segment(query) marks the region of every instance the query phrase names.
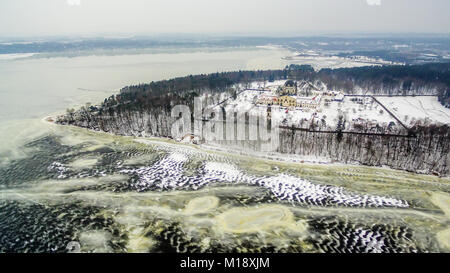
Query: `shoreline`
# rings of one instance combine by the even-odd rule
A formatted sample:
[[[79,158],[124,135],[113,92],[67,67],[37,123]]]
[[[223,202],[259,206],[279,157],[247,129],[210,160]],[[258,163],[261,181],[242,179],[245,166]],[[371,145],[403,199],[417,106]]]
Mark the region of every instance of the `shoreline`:
[[[258,152],[250,153],[243,150],[236,150],[230,149],[228,150],[224,148],[203,144],[198,145],[194,144],[177,142],[171,138],[157,137],[150,137],[144,138],[142,137],[117,135],[110,132],[99,131],[87,128],[71,125],[65,125],[56,123],[56,116],[47,116],[41,119],[43,121],[54,125],[63,126],[74,128],[83,129],[95,133],[101,133],[116,137],[121,137],[130,138],[134,141],[139,143],[148,145],[149,144],[144,142],[158,142],[166,144],[187,147],[194,149],[199,149],[205,152],[220,153],[229,156],[236,156],[249,158],[254,157],[258,160],[265,161],[271,161],[276,164],[302,164],[320,166],[335,166],[364,167],[376,169],[402,172],[417,175],[421,175],[439,178],[440,179],[446,179],[450,178],[450,175],[437,176],[430,173],[414,172],[406,170],[392,168],[388,166],[374,166],[364,165],[357,162],[351,163],[347,163],[327,161],[311,161],[298,155],[275,153],[270,155],[262,155]]]

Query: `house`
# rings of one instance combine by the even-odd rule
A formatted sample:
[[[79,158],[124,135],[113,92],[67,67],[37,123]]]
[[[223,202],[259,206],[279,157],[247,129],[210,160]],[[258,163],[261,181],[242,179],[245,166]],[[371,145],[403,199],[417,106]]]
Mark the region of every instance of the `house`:
[[[344,99],[345,95],[342,93],[340,93],[336,95],[333,99],[333,101],[342,102]]]
[[[272,105],[278,105],[279,103],[279,98],[277,96],[273,95],[264,94],[260,96],[259,96],[257,100],[257,104]]]
[[[330,97],[334,97],[340,93],[341,92],[333,91],[325,91],[323,94]]]
[[[298,88],[298,95],[305,96],[307,97],[313,95],[311,96],[316,96],[322,94],[322,91],[316,86],[310,82],[308,81],[303,81],[297,84]]]
[[[297,107],[314,109],[318,107],[316,106],[319,106],[321,100],[321,96],[320,95],[312,98],[306,97],[301,97],[297,98],[296,103],[296,105]]]

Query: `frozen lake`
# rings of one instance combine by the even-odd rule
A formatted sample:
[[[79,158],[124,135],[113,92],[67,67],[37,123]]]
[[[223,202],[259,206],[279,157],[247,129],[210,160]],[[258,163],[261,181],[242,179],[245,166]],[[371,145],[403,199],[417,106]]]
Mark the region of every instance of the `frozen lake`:
[[[230,51],[132,55],[10,59],[0,61],[0,213],[0,252],[66,252],[68,243],[79,244],[82,252],[365,252],[436,252],[450,250],[448,223],[449,219],[450,179],[379,168],[338,164],[313,164],[281,162],[214,151],[161,139],[136,139],[88,131],[84,129],[47,123],[42,118],[88,102],[97,103],[126,85],[194,74],[241,69],[258,69],[281,68],[286,65],[280,58],[290,53],[282,50],[241,49]]]
[[[0,58],[0,151],[3,155],[0,162],[22,154],[15,149],[23,143],[47,132],[48,126],[39,122],[45,116],[63,112],[68,108],[77,107],[88,102],[95,103],[101,102],[105,98],[116,93],[124,86],[161,80],[185,75],[249,69],[260,69],[283,68],[287,63],[280,58],[291,53],[282,49],[264,49],[256,48],[244,48],[226,49],[215,51],[208,51],[200,49],[166,53],[148,54],[62,57],[40,58],[35,56],[31,58]]]

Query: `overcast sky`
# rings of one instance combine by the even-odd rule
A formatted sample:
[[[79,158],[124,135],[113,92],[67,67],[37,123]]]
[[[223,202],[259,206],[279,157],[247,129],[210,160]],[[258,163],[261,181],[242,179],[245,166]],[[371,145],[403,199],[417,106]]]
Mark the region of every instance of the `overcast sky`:
[[[112,34],[196,33],[275,35],[292,35],[363,32],[392,33],[398,32],[407,33],[450,33],[450,0],[0,0],[0,36],[79,35]]]

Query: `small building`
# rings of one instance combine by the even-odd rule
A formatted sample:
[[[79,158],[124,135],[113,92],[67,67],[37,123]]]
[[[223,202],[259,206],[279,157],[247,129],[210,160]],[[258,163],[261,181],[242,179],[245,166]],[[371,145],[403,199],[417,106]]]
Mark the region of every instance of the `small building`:
[[[324,95],[330,97],[334,97],[340,93],[341,92],[333,91],[327,91],[323,92]]]
[[[277,96],[273,95],[262,94],[262,95],[258,97],[257,102],[257,104],[272,105],[278,105],[279,103],[279,98]]]
[[[319,106],[321,100],[321,96],[316,96],[312,98],[306,97],[301,97],[297,98],[296,105],[297,107],[314,109],[318,107],[316,106]]]
[[[301,81],[301,82],[297,84],[298,88],[298,95],[303,96],[309,97],[310,96],[314,96],[321,95],[322,93],[321,89],[316,86],[312,83],[308,81]]]
[[[334,95],[333,101],[342,102],[344,99],[345,95],[342,93],[337,94],[335,97]]]
[[[341,102],[343,101],[345,97],[344,93],[335,91],[327,91],[323,92],[323,95],[327,97],[330,97],[332,101],[336,101]]]

